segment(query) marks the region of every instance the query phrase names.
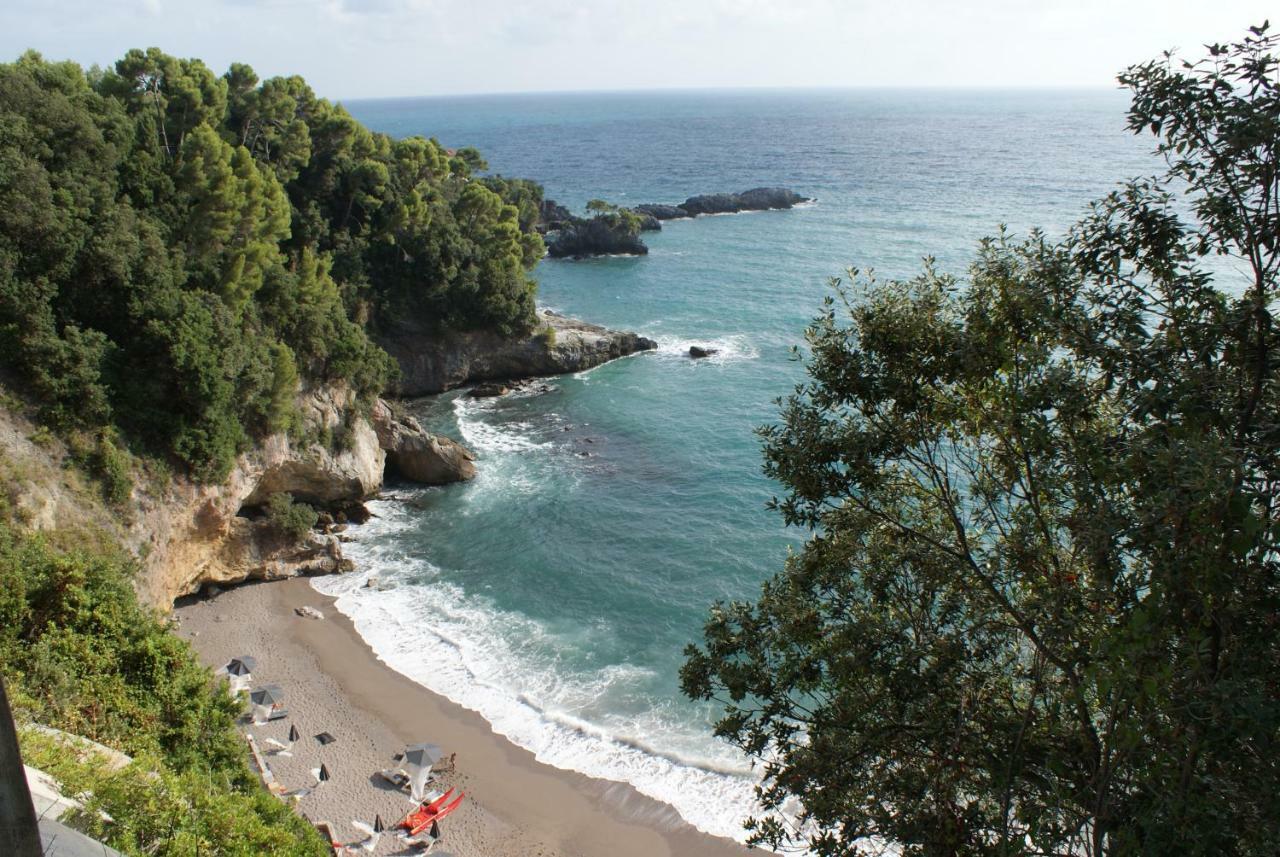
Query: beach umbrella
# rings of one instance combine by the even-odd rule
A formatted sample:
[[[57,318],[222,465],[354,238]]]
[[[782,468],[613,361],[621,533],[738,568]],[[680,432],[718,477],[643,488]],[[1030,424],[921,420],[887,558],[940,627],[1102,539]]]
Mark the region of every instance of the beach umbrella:
[[[425,790],[432,766],[444,755],[442,748],[437,745],[429,743],[420,743],[407,746],[404,752],[403,763],[405,771],[410,776],[411,794],[414,800],[420,800]]]
[[[224,669],[229,675],[236,676],[248,676],[256,667],[256,660],[249,656],[241,656],[232,659],[225,665]]]
[[[323,732],[314,736],[317,741],[323,746],[335,742],[337,739],[328,732]]]
[[[283,693],[278,685],[267,685],[251,691],[250,700],[252,704],[260,706],[273,706],[278,703],[283,699]]]
[[[295,725],[291,725],[288,735],[288,741],[292,744],[299,740],[300,734]]]
[[[322,763],[317,773],[317,780],[320,782],[327,782],[330,778],[330,774],[326,766]]]
[[[277,685],[268,685],[250,692],[250,701],[253,707],[253,718],[255,722],[261,723],[269,721],[273,709],[283,698],[283,693]]]
[[[381,833],[385,831],[385,826],[380,814],[376,814],[373,829],[374,833]]]

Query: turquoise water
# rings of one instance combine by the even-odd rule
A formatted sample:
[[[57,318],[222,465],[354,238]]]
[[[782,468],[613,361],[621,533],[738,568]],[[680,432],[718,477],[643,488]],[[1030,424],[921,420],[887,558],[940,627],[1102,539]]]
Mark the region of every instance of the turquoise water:
[[[804,534],[786,531],[764,505],[778,489],[762,476],[754,428],[775,418],[776,404],[803,375],[789,353],[827,292],[826,279],[853,264],[890,277],[910,276],[932,254],[942,269],[962,273],[979,239],[1004,223],[1018,233],[1037,225],[1058,234],[1121,178],[1159,170],[1146,142],[1123,131],[1124,94],[1117,92],[819,92],[556,95],[372,101],[346,105],[356,117],[382,132],[432,135],[448,146],[477,145],[497,173],[538,178],[549,196],[578,209],[592,196],[623,203],[678,202],[693,194],[782,184],[818,201],[794,210],[673,221],[651,236],[647,258],[544,262],[537,268],[541,303],[565,313],[644,333],[660,342],[660,350],[548,382],[549,392],[477,401],[451,394],[412,405],[426,423],[476,449],[481,475],[472,483],[440,489],[398,488],[350,548],[362,574],[323,581],[381,656],[400,671],[484,715],[498,730],[551,764],[632,783],[709,832],[734,836],[750,805],[750,764],[708,734],[712,711],[679,698],[676,676],[684,646],[697,638],[708,606],[717,599],[750,598]],[[712,359],[694,362],[684,356],[691,343],[721,349]],[[361,588],[365,575],[377,575],[380,587]]]

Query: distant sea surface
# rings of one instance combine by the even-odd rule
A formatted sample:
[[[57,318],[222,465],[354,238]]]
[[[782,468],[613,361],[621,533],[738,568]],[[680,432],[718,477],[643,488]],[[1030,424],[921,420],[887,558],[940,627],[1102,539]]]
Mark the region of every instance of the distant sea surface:
[[[979,240],[1004,224],[1020,235],[1037,226],[1057,236],[1125,177],[1158,172],[1150,141],[1124,131],[1125,94],[1117,91],[894,91],[886,90],[522,95],[365,101],[346,104],[356,119],[391,135],[431,135],[448,147],[479,147],[494,173],[540,180],[549,196],[577,211],[594,196],[622,204],[681,202],[690,195],[773,185],[788,186],[818,202],[792,210],[669,222],[647,237],[649,257],[542,262],[536,271],[541,305],[592,321],[641,332],[660,342],[660,350],[549,381],[550,392],[476,401],[452,393],[410,405],[428,425],[463,441],[477,453],[480,475],[472,483],[433,489],[396,487],[348,547],[362,574],[318,580],[383,659],[408,676],[486,717],[496,729],[549,764],[627,783],[671,805],[704,832],[741,838],[741,819],[753,810],[750,762],[710,735],[715,709],[682,699],[677,672],[713,601],[752,598],[803,539],[764,506],[781,488],[763,477],[756,426],[776,420],[777,404],[804,375],[790,354],[829,291],[827,280],[852,265],[898,279],[917,274],[926,255],[941,269],[963,275]],[[692,344],[719,349],[713,358],[693,362],[685,355]]]

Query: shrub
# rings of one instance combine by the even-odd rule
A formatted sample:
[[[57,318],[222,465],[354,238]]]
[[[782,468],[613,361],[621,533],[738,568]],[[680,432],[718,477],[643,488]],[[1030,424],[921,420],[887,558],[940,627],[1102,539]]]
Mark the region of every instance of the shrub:
[[[317,512],[309,505],[295,501],[290,494],[281,492],[270,495],[266,507],[267,519],[272,528],[281,536],[295,542],[303,540],[310,532],[318,520]]]

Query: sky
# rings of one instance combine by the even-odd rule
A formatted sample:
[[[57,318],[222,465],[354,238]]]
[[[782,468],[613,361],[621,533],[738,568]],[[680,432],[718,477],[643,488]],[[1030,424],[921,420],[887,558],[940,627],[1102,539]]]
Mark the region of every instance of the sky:
[[[8,61],[33,48],[48,58],[109,65],[131,47],[156,46],[173,55],[201,58],[219,74],[233,61],[250,63],[261,77],[300,73],[321,96],[338,99],[511,92],[743,87],[1108,87],[1122,68],[1174,47],[1197,57],[1204,42],[1234,40],[1277,9],[1273,0],[769,0],[0,0],[0,60]]]

